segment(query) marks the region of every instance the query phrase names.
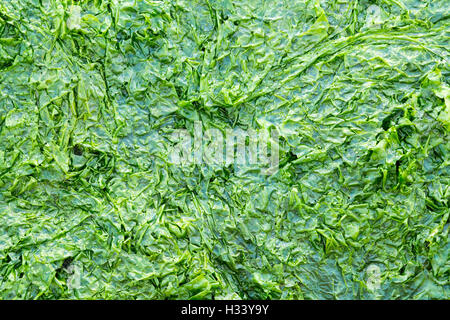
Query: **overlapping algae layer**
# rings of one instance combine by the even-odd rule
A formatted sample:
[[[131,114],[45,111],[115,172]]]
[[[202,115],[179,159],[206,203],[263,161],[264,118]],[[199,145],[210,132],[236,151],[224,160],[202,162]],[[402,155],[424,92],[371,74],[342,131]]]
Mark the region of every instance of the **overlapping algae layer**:
[[[96,299],[264,298],[277,299],[449,299],[449,134],[450,126],[448,1],[388,0],[378,1],[222,0],[108,1],[0,0],[0,299],[52,299],[73,298]],[[169,135],[176,129],[192,130],[196,120],[206,129],[251,128],[261,130],[276,127],[280,134],[280,169],[271,175],[263,175],[257,166],[172,165],[167,156],[174,144]]]

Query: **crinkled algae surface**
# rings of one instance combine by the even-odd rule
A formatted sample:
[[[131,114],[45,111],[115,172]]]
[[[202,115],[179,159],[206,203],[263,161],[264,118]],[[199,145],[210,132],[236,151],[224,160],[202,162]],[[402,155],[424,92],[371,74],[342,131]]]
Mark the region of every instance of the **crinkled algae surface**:
[[[166,0],[162,1],[82,0],[0,0],[0,299],[449,299],[449,226],[450,172],[449,165],[450,95],[449,43],[450,39],[449,1],[387,0]],[[258,166],[175,165],[168,160],[174,130],[185,129],[192,133],[195,123],[224,131],[229,128],[256,129],[276,128],[279,132],[279,168],[273,174],[263,174]]]

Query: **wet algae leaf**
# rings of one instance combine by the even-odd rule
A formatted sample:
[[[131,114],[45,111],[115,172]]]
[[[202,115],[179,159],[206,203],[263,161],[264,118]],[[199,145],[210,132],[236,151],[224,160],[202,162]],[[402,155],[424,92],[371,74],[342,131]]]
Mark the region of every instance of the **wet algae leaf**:
[[[141,0],[0,0],[0,299],[449,299],[449,201],[450,197],[449,136],[450,127],[449,0],[405,0],[163,0],[159,1]],[[276,128],[279,133],[279,167],[272,175],[262,174],[261,167],[194,165],[176,165],[167,158],[174,145],[170,134],[181,128],[192,134],[196,123],[225,132],[229,128],[253,129]]]

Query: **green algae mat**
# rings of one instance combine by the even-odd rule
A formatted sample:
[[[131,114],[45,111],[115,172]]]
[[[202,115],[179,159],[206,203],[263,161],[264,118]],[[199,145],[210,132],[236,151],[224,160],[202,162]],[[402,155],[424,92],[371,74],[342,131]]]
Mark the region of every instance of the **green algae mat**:
[[[0,0],[0,299],[449,299],[450,99],[450,2],[446,0],[236,0],[108,0]],[[216,133],[242,132],[244,139],[232,145],[231,151],[250,145],[249,132],[264,132],[273,167],[267,171],[267,161],[241,162],[204,161],[210,152],[180,157],[186,161],[174,161],[170,155],[179,147],[175,133],[194,138],[197,130]],[[223,142],[197,136],[196,142]]]

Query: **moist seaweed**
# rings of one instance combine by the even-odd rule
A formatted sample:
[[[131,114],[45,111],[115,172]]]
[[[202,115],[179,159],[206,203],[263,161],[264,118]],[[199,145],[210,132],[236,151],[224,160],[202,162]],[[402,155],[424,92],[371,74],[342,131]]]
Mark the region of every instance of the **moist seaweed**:
[[[388,0],[237,0],[167,0],[163,1],[81,0],[0,0],[0,299],[449,299],[449,146],[450,114],[448,1]],[[249,170],[238,166],[176,165],[167,160],[173,144],[169,137],[177,128],[192,132],[197,121],[206,129],[278,129],[280,166],[272,175],[263,175],[257,166]]]

